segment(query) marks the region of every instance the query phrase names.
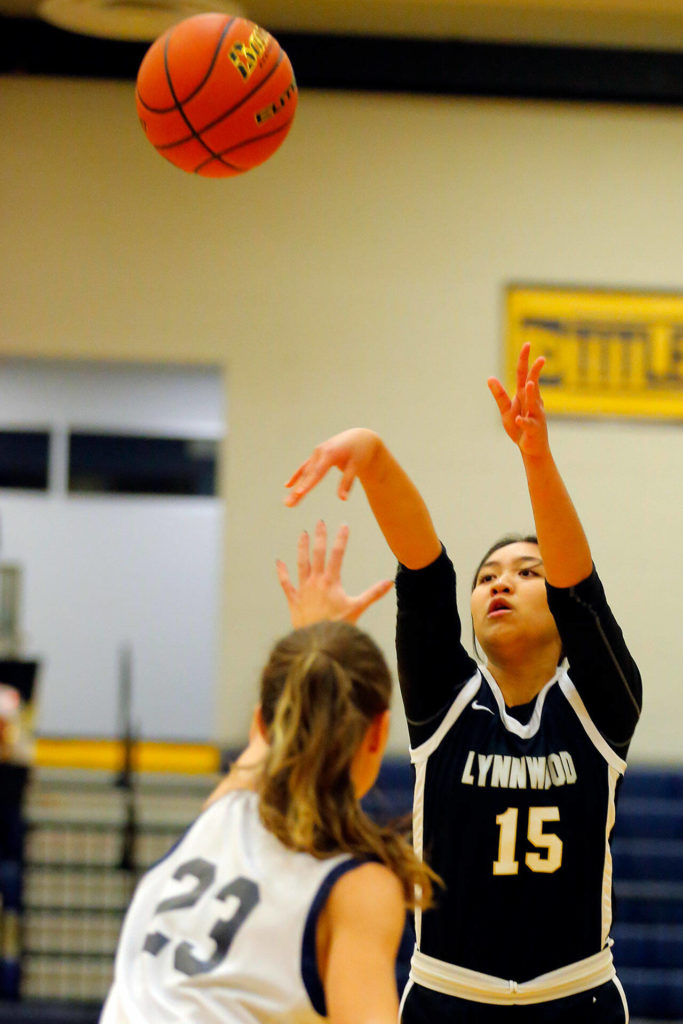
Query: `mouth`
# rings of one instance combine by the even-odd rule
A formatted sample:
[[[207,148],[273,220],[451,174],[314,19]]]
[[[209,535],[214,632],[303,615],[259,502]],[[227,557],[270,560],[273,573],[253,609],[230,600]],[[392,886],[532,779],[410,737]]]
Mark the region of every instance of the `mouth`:
[[[489,604],[487,612],[488,617],[498,617],[504,615],[512,610],[508,602],[502,598],[494,598]]]

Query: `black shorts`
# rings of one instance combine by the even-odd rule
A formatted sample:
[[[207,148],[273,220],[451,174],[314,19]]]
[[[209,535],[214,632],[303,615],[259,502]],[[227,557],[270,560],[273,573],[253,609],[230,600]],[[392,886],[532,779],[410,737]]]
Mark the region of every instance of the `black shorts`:
[[[402,1024],[580,1024],[627,1024],[629,1017],[620,984],[610,981],[591,990],[556,1000],[523,1005],[502,1006],[469,1001],[432,991],[414,983],[405,998],[400,1019]]]

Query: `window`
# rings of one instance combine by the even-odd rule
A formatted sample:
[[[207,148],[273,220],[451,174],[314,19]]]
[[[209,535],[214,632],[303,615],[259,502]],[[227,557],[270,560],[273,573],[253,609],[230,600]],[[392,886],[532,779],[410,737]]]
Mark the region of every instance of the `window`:
[[[0,430],[0,487],[45,491],[48,485],[49,433],[44,431],[28,431]]]
[[[68,474],[68,492],[85,494],[102,493],[165,495],[216,496],[216,470],[218,447],[217,441],[98,433],[72,432],[69,437]]]

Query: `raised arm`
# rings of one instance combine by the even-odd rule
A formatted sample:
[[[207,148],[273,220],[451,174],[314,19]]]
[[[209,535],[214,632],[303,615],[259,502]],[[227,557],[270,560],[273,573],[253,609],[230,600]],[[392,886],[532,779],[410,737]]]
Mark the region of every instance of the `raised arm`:
[[[576,511],[550,451],[546,420],[539,388],[539,378],[545,360],[539,356],[529,369],[529,343],[522,347],[517,368],[516,392],[511,399],[500,381],[493,377],[487,382],[499,408],[503,425],[508,435],[519,448],[522,455],[538,540],[548,582],[555,587],[570,587],[587,578],[592,572],[592,558],[587,539]]]
[[[294,507],[325,475],[334,466],[343,474],[337,492],[341,500],[346,500],[356,476],[361,483],[378,524],[389,546],[399,562],[411,569],[419,569],[433,562],[440,554],[441,546],[425,502],[411,480],[376,433],[364,428],[353,428],[332,437],[318,446],[285,484],[289,491],[284,503]]]

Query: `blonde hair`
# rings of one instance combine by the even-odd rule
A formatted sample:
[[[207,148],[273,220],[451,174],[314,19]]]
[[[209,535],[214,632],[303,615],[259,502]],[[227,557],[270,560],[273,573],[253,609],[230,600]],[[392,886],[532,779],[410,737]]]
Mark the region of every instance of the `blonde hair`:
[[[351,771],[352,760],[373,719],[389,707],[392,688],[391,674],[380,650],[368,635],[346,622],[322,622],[290,633],[275,645],[261,677],[261,710],[268,733],[269,750],[260,780],[260,813],[263,823],[285,846],[324,858],[343,851],[363,859],[377,859],[391,869],[401,881],[407,905],[425,907],[431,904],[432,882],[438,877],[417,857],[407,839],[391,828],[378,825],[365,814],[354,792]]]

